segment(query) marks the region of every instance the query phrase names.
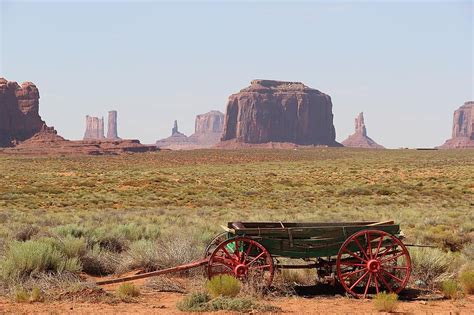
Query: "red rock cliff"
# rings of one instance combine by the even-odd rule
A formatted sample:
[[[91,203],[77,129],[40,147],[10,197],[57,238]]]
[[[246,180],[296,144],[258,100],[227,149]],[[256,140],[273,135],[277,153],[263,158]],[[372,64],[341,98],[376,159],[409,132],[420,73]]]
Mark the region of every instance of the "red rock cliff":
[[[16,82],[8,81],[4,78],[0,78],[0,147],[6,147],[13,146],[20,142],[30,138],[35,134],[40,131],[44,123],[39,114],[39,92],[36,86],[30,82],[25,82],[20,87]]]
[[[304,145],[317,145],[340,146],[335,140],[335,129],[333,124],[332,103],[329,96],[317,90],[310,88],[299,82],[288,82],[268,80],[253,80],[250,86],[230,96],[227,105],[222,141],[233,140],[237,142],[248,143],[287,142]]]
[[[474,148],[474,101],[468,101],[454,112],[452,134],[452,138],[446,141],[440,148]]]

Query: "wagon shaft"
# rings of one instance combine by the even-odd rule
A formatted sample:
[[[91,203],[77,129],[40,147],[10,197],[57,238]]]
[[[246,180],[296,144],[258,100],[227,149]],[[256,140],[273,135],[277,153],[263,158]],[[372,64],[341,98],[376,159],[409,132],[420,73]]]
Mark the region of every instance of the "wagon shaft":
[[[160,270],[136,275],[119,278],[104,280],[96,282],[97,285],[104,285],[118,283],[135,280],[145,278],[166,274],[178,272],[190,269],[199,267],[208,264],[208,258],[178,266]]]

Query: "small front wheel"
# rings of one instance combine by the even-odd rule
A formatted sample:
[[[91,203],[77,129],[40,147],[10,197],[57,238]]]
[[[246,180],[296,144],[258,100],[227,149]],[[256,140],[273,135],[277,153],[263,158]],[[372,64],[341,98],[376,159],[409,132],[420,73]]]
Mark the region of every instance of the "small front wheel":
[[[269,252],[259,243],[251,239],[243,237],[235,237],[227,240],[218,245],[209,258],[208,267],[208,278],[210,279],[216,275],[227,274],[231,275],[242,281],[255,281],[254,284],[259,287],[269,287],[272,282],[274,274],[274,267],[272,258]]]

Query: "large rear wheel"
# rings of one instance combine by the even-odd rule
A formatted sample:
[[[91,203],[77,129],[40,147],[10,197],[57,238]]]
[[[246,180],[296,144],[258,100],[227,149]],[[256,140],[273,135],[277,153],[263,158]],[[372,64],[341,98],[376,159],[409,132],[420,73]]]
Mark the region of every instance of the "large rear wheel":
[[[338,254],[336,263],[338,280],[347,292],[357,298],[366,298],[369,294],[378,293],[384,291],[399,293],[404,289],[408,282],[411,270],[411,263],[408,251],[404,245],[398,238],[391,234],[380,230],[364,230],[351,235],[342,245]]]

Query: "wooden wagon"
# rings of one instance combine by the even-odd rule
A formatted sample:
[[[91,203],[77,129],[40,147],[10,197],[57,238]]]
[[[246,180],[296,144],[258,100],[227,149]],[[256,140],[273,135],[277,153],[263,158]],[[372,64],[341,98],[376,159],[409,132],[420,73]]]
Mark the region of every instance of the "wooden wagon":
[[[391,222],[352,222],[318,223],[258,222],[229,222],[225,233],[217,236],[206,249],[205,255],[208,259],[207,272],[209,278],[219,274],[231,274],[240,279],[254,279],[270,287],[276,269],[293,268],[316,268],[319,280],[337,280],[347,292],[356,297],[365,297],[369,294],[385,291],[399,293],[407,284],[411,270],[409,253],[402,241],[400,226]],[[307,263],[297,265],[280,263],[281,258],[303,259]]]
[[[223,274],[229,274],[243,281],[254,281],[254,285],[269,287],[272,283],[276,269],[305,268],[316,268],[318,279],[334,282],[338,281],[350,295],[364,298],[371,294],[385,291],[399,293],[406,286],[410,276],[411,266],[409,253],[402,241],[402,236],[399,225],[389,222],[348,222],[324,223],[253,222],[229,222],[225,232],[216,236],[205,249],[203,259],[183,265],[137,275],[98,281],[97,284],[104,285],[160,275],[205,266],[209,278]],[[283,264],[280,260],[291,259],[302,259],[305,264]]]

